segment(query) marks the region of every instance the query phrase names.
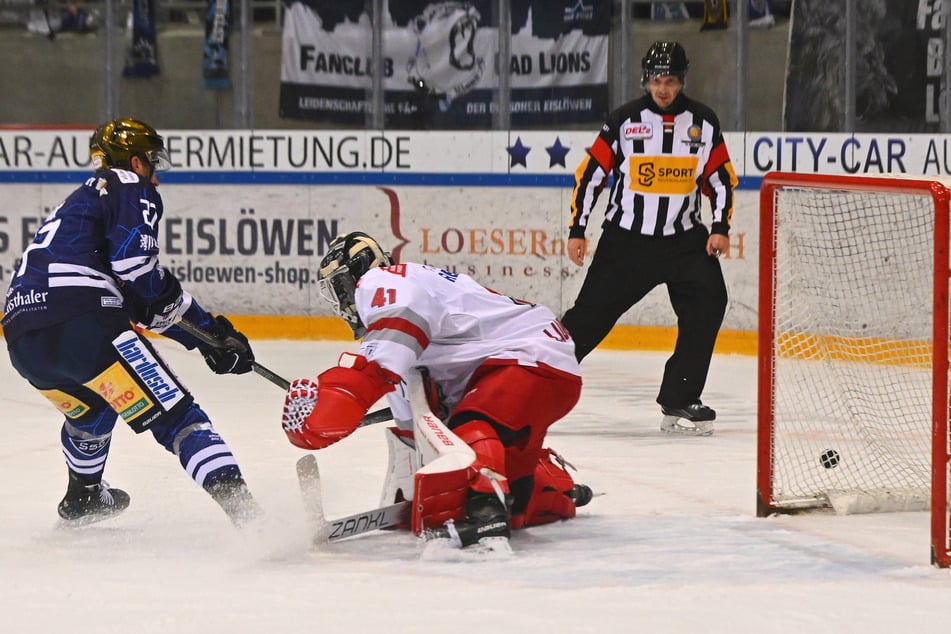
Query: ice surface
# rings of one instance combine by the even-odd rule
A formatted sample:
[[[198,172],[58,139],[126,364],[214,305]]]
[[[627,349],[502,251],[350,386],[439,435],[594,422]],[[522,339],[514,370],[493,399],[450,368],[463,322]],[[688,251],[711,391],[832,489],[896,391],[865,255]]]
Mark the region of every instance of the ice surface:
[[[0,400],[6,432],[1,450],[0,611],[6,632],[90,631],[123,633],[356,632],[487,634],[654,632],[793,632],[824,633],[913,631],[917,634],[946,630],[951,573],[929,566],[927,514],[911,513],[839,517],[831,514],[755,519],[755,359],[721,355],[714,359],[704,401],[719,411],[715,435],[705,438],[667,436],[659,432],[660,412],[654,401],[666,354],[597,351],[584,361],[585,387],[579,407],[551,430],[548,443],[578,467],[577,478],[600,493],[573,521],[518,531],[513,538],[514,558],[502,561],[466,562],[424,561],[418,540],[405,533],[375,533],[315,550],[310,547],[294,469],[301,452],[287,442],[279,426],[283,392],[257,375],[219,377],[210,373],[199,356],[163,339],[156,344],[211,417],[239,459],[251,488],[269,514],[258,530],[238,534],[217,507],[148,434],[137,436],[122,427],[116,430],[105,478],[132,494],[132,505],[121,517],[81,529],[60,529],[55,507],[65,489],[65,470],[59,447],[59,415],[0,359]],[[373,426],[319,453],[326,513],[333,518],[376,506],[387,461],[382,426]],[[333,364],[348,342],[281,342],[254,342],[258,360],[287,379],[313,375]]]

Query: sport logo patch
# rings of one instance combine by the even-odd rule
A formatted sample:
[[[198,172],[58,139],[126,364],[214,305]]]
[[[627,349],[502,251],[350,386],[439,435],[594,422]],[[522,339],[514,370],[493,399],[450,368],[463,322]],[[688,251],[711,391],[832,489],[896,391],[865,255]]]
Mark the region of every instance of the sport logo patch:
[[[176,382],[143,344],[133,331],[127,331],[113,340],[113,344],[131,368],[144,383],[166,411],[170,409],[183,398],[184,394]]]
[[[698,160],[696,156],[690,156],[655,156],[651,157],[631,156],[629,164],[629,189],[643,193],[665,195],[690,195],[696,187],[696,180],[695,173]]]
[[[648,122],[640,122],[636,123],[630,123],[623,126],[623,137],[626,139],[636,140],[637,139],[648,139],[653,137],[653,125]]]

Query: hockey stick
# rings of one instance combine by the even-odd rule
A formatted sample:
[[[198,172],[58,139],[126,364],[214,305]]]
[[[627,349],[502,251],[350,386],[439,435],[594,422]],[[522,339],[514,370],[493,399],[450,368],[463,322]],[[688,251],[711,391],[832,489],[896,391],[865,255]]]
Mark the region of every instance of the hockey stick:
[[[245,344],[233,337],[222,339],[215,336],[192,323],[182,319],[176,323],[181,329],[203,342],[218,349],[227,349],[231,348],[242,349],[246,348]],[[286,391],[290,385],[290,382],[276,373],[256,362],[252,362],[252,367],[253,371]]]
[[[233,337],[222,340],[194,324],[183,319],[176,324],[183,330],[203,342],[217,348],[225,348],[234,347],[243,348],[244,344]],[[291,382],[256,362],[252,362],[253,371],[284,390],[289,388]],[[376,411],[368,413],[361,421],[359,425],[361,427],[388,421],[393,419],[392,411],[387,407]]]
[[[322,504],[322,495],[319,472],[316,457],[311,453],[297,460],[296,467],[306,514],[313,529],[315,543],[331,542],[360,535],[372,531],[399,526],[409,526],[411,522],[412,501],[405,501],[332,520],[325,519]],[[425,382],[420,370],[413,367],[406,374],[408,396],[413,412],[414,433],[418,464],[424,465],[415,472],[425,474],[434,474],[458,472],[471,465],[475,458],[475,452],[449,429],[431,412],[425,393]]]
[[[409,524],[409,517],[411,510],[411,502],[407,501],[350,515],[332,520],[327,520],[324,515],[322,503],[322,493],[318,466],[314,454],[307,454],[297,461],[296,468],[303,501],[308,521],[314,529],[314,543],[332,542],[374,531]]]
[[[413,412],[414,436],[420,464],[420,473],[435,473],[453,471],[468,467],[475,459],[475,452],[449,429],[430,410],[425,391],[425,382],[420,369],[412,368],[407,373],[408,398]]]

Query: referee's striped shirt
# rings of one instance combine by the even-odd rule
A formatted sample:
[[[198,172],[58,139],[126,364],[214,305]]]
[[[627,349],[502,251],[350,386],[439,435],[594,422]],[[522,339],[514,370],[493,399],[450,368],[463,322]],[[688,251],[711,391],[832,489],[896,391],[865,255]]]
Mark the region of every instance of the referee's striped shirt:
[[[668,111],[660,111],[648,94],[623,106],[609,115],[599,135],[575,172],[575,185],[571,200],[570,238],[584,237],[590,214],[610,173],[614,177],[603,228],[614,227],[650,236],[661,237],[682,233],[700,224],[701,193],[710,198],[712,209],[711,232],[728,235],[734,203],[734,189],[738,183],[716,114],[708,107],[680,93]]]

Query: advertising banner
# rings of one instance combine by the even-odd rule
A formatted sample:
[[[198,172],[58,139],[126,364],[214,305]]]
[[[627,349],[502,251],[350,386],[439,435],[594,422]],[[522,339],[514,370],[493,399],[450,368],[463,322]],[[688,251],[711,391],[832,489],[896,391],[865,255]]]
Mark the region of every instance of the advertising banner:
[[[856,15],[856,131],[897,132],[935,132],[939,130],[939,107],[944,71],[944,26],[941,1],[877,0],[858,0]],[[798,0],[793,3],[784,109],[784,129],[788,131],[833,131],[841,128],[844,118],[844,43],[846,26],[845,3],[825,0]]]
[[[565,252],[573,174],[597,131],[426,132],[241,130],[163,130],[173,169],[159,174],[166,211],[160,233],[161,260],[207,308],[224,314],[330,316],[330,306],[317,293],[317,268],[334,235],[360,229],[372,234],[401,260],[422,262],[469,275],[501,293],[542,302],[561,314],[573,303],[586,270],[568,262]],[[933,176],[951,182],[951,141],[940,134],[822,134],[757,132],[725,134],[741,187],[736,199],[729,249],[722,260],[730,298],[724,329],[754,332],[757,316],[759,181],[769,171],[867,175],[900,174]],[[87,130],[12,130],[0,130],[0,285],[7,286],[18,259],[44,217],[90,174]],[[620,320],[621,325],[665,326],[675,322],[664,288],[658,288]],[[587,235],[595,249],[605,206],[604,193],[593,213]],[[708,219],[709,202],[703,201],[703,218]]]
[[[511,3],[512,25],[511,56],[505,61],[498,60],[498,3],[493,0],[422,2],[415,0],[383,0],[383,57],[381,69],[372,68],[372,24],[363,0],[294,0],[288,5],[283,32],[280,107],[281,117],[345,124],[364,123],[372,106],[368,95],[376,72],[383,74],[385,127],[410,129],[489,128],[496,111],[500,64],[508,64],[511,90],[511,121],[514,126],[600,122],[608,111],[608,39],[611,17],[610,0],[516,0]]]

